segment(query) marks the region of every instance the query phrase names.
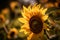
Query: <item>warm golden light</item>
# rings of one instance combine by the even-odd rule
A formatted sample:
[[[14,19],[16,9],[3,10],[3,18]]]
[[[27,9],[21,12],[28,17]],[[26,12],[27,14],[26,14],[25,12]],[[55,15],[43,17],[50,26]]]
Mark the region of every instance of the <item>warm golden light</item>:
[[[27,37],[27,40],[38,40],[39,37],[42,39],[44,32],[43,28],[44,29],[45,29],[44,22],[45,21],[46,21],[48,17],[49,16],[44,13],[47,11],[47,8],[44,9],[40,7],[41,5],[34,4],[36,5],[32,6],[30,5],[27,9],[24,5],[23,8],[23,10],[21,12],[23,16],[23,18],[20,18],[18,19],[19,21],[24,23],[24,24],[21,28],[20,32],[22,32],[22,30],[25,34],[29,34],[29,37]]]

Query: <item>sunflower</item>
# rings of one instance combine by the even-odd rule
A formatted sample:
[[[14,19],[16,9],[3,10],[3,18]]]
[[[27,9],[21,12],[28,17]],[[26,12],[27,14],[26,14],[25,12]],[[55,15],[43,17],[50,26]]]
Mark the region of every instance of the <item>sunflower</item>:
[[[5,18],[1,13],[0,15],[0,22],[1,24],[5,22]]]
[[[40,37],[41,39],[42,40],[44,39],[42,38],[44,33],[44,30],[42,30],[47,28],[43,25],[45,24],[44,21],[46,21],[48,17],[48,15],[44,13],[47,11],[47,8],[44,9],[40,7],[42,5],[38,4],[40,5],[34,4],[36,5],[30,6],[32,5],[28,6],[28,7],[27,9],[24,5],[23,8],[21,11],[23,18],[20,18],[18,19],[19,21],[24,23],[24,24],[21,28],[20,32],[22,32],[23,30],[24,33],[29,35],[27,38],[27,40],[38,40]]]
[[[16,38],[18,33],[18,30],[15,28],[13,28],[11,29],[10,30],[8,33],[8,36],[7,36],[9,39],[14,38]]]

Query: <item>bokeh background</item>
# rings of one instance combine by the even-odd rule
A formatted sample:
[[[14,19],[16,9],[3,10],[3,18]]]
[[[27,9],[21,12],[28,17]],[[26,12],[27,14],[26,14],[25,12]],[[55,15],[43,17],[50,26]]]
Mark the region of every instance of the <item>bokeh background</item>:
[[[60,40],[60,0],[0,0],[0,40],[27,40],[28,34],[23,33],[25,32],[20,32],[18,31],[22,28],[20,27],[25,23],[22,23],[17,19],[23,17],[21,13],[21,10],[23,10],[23,6],[29,7],[27,6],[32,5],[32,7],[35,3],[40,4],[41,4],[41,7],[48,8],[47,12],[45,13],[48,14],[49,14],[49,16],[48,20],[45,21],[46,24],[48,24],[48,28],[50,28],[48,30],[44,30],[45,34],[44,32],[44,38],[43,36],[44,40]],[[40,39],[39,38],[39,40],[40,40]]]

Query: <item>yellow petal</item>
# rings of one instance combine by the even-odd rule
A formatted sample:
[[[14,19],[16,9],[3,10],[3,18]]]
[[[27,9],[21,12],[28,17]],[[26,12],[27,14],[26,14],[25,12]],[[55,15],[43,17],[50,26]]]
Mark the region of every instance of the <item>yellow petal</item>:
[[[31,5],[29,5],[28,9],[31,10]]]
[[[41,7],[40,12],[43,16],[44,15],[43,11],[43,7],[42,9]]]
[[[30,29],[29,26],[29,25],[30,24],[26,23],[20,28],[25,29]]]
[[[24,32],[25,34],[30,33],[30,29],[28,24],[29,23],[25,24],[22,26],[21,27],[20,32]]]
[[[40,8],[41,6],[41,4],[37,5],[37,8]]]
[[[48,19],[48,15],[46,15],[42,17],[43,21],[46,21]]]
[[[27,21],[23,18],[19,18],[18,20],[23,23],[27,23]]]
[[[44,16],[47,10],[47,8],[46,8],[41,11],[43,11],[42,13]]]
[[[43,10],[43,6],[40,10],[41,12]]]
[[[29,11],[24,5],[23,7],[23,11],[24,13]]]
[[[25,14],[26,18],[30,19],[32,15],[32,13],[28,12],[30,13]]]
[[[21,10],[22,15],[24,19],[28,21],[28,17],[30,16],[26,16],[26,13],[25,13]]]
[[[24,34],[28,34],[28,32],[24,29],[22,29],[18,32],[24,32]]]
[[[45,30],[49,30],[49,25],[45,23],[44,24],[44,28]]]
[[[36,7],[37,3],[35,4],[34,5],[33,7],[32,5],[32,9],[34,9]]]
[[[27,40],[31,40],[32,37],[33,39],[32,35],[33,37],[33,33],[32,32],[29,36],[28,38],[27,36]]]

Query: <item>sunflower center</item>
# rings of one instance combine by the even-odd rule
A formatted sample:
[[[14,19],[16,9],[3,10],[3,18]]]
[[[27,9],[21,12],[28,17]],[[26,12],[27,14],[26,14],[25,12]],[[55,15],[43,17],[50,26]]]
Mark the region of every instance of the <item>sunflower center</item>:
[[[11,32],[10,36],[13,37],[14,37],[15,33],[13,32]]]
[[[41,32],[43,27],[43,23],[40,17],[38,16],[35,16],[31,17],[31,18],[29,22],[30,29],[33,33],[37,34]]]

